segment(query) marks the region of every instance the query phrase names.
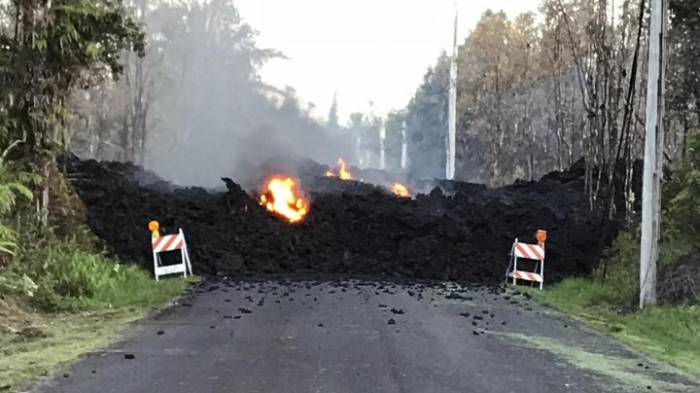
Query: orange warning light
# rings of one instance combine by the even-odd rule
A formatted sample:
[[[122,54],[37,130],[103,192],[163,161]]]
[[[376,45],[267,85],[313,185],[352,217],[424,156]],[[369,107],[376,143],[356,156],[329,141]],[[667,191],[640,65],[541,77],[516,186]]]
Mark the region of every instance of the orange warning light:
[[[538,230],[536,234],[536,238],[538,242],[538,243],[542,243],[546,242],[547,238],[547,231],[543,230]]]
[[[159,224],[158,222],[154,220],[149,222],[148,227],[154,237],[160,237],[159,228],[160,230]]]

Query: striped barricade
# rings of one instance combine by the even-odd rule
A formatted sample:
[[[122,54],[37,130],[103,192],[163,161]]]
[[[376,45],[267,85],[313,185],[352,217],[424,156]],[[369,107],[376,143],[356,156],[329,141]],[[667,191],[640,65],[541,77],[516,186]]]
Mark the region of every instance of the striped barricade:
[[[160,236],[155,230],[152,237],[152,247],[154,267],[154,274],[157,282],[160,276],[172,274],[183,274],[183,276],[192,275],[192,268],[188,253],[185,237],[181,228],[177,234]],[[159,254],[172,251],[177,251],[179,250],[181,254],[181,260],[178,264],[162,266]]]
[[[545,251],[544,242],[537,244],[529,244],[520,242],[515,238],[511,251],[512,260],[506,273],[506,280],[511,277],[513,285],[516,285],[518,279],[539,283],[540,290],[543,288],[544,278],[544,271]],[[538,261],[534,272],[518,270],[518,259],[525,259]]]

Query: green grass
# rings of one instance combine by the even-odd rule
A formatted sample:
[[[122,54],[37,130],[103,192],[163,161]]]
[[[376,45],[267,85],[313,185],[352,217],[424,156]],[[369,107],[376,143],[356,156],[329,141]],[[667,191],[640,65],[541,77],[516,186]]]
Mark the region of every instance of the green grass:
[[[150,312],[161,307],[182,293],[186,287],[197,280],[197,277],[186,280],[174,278],[156,282],[143,271],[143,276],[149,279],[148,283],[137,281],[113,289],[83,303],[84,307],[92,311],[49,313],[31,311],[24,301],[0,296],[0,391],[20,391],[40,377],[51,375],[74,362],[84,353],[105,347],[116,340],[129,324],[144,317]],[[105,308],[108,303],[111,308]],[[95,308],[102,305],[102,309]]]
[[[109,257],[95,245],[89,235],[77,230],[73,237],[59,238],[50,230],[32,229],[22,234],[20,245],[16,258],[9,270],[0,271],[0,295],[11,295],[20,297],[32,306],[44,312],[100,311],[125,307],[142,307],[160,303],[169,299],[183,290],[182,280],[166,280],[156,284],[150,273],[137,266],[120,264],[117,260]]]
[[[700,306],[661,306],[649,308],[642,311],[634,311],[633,307],[625,304],[630,302],[627,294],[617,286],[600,284],[588,279],[573,278],[566,280],[543,291],[527,289],[527,292],[540,302],[561,312],[568,314],[592,327],[625,343],[635,349],[670,364],[694,375],[700,377]]]
[[[60,175],[55,177],[57,183],[52,185],[52,212],[57,215],[49,217],[49,223],[54,222],[61,225],[47,225],[39,221],[31,204],[16,204],[16,199],[23,195],[31,202],[32,196],[29,188],[20,186],[20,181],[30,185],[34,183],[32,175],[12,172],[0,159],[0,265],[5,269],[0,269],[0,392],[21,390],[40,376],[47,376],[68,365],[86,352],[108,345],[132,322],[139,319],[183,293],[186,287],[197,279],[184,280],[177,278],[156,282],[148,272],[136,266],[122,264],[107,255],[102,244],[87,227],[81,224],[84,220],[80,203]],[[144,231],[144,239],[150,235]]]
[[[67,314],[37,317],[31,329],[20,330],[15,333],[11,332],[0,333],[0,391],[19,392],[39,377],[51,375],[63,367],[68,366],[83,354],[109,344],[132,322],[146,315],[146,309],[141,308],[132,310],[127,309],[97,312],[84,314]]]
[[[85,241],[78,238],[60,239],[47,230],[32,247],[22,247],[26,242],[21,243],[17,257],[9,270],[0,271],[0,391],[20,391],[40,377],[50,375],[73,362],[84,353],[107,345],[116,339],[129,323],[144,317],[150,311],[167,303],[181,294],[194,279],[173,278],[156,282],[150,273],[137,266],[122,265],[92,247]]]
[[[528,334],[500,332],[496,334],[518,341],[525,346],[546,351],[556,356],[554,363],[564,368],[576,367],[601,377],[601,385],[606,387],[607,391],[622,392],[639,392],[641,387],[648,386],[647,391],[670,393],[696,393],[697,387],[680,379],[670,380],[664,376],[678,375],[678,370],[673,367],[653,362],[653,369],[641,374],[637,362],[631,362],[628,356],[621,356],[611,353],[600,353],[568,341],[550,337]]]

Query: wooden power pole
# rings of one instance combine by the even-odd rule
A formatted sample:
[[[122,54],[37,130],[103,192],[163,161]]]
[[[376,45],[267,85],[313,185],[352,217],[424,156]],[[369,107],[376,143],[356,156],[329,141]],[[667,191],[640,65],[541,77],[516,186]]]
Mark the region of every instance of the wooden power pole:
[[[651,0],[650,33],[647,90],[644,165],[642,197],[642,224],[640,266],[640,295],[639,304],[640,308],[656,304],[656,291],[657,261],[659,253],[658,245],[660,236],[660,219],[661,183],[663,172],[663,155],[664,137],[663,120],[664,112],[665,74],[664,70],[666,17],[666,0]]]
[[[448,136],[446,162],[446,179],[451,180],[455,179],[456,163],[456,112],[457,90],[457,76],[458,72],[457,67],[458,45],[457,41],[458,19],[457,7],[455,3],[454,35],[453,38],[453,52],[451,57],[450,68],[448,122]]]

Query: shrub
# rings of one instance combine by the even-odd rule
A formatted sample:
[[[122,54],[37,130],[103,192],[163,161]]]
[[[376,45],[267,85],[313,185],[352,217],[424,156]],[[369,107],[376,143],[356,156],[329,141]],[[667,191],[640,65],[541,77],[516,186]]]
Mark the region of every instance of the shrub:
[[[700,133],[697,133],[688,138],[688,154],[687,161],[682,168],[676,171],[664,190],[665,194],[664,198],[667,206],[664,212],[666,220],[664,227],[664,234],[665,238],[680,240],[677,245],[686,245],[697,249],[700,245]]]
[[[635,232],[625,231],[620,233],[613,243],[606,259],[601,267],[594,272],[594,277],[597,283],[602,287],[598,293],[602,295],[601,301],[618,305],[627,305],[633,303],[638,293],[639,268],[640,248],[639,237]]]
[[[73,237],[65,239],[59,238],[50,230],[42,229],[37,225],[28,225],[20,230],[20,241],[16,259],[9,272],[2,273],[4,280],[0,281],[0,292],[22,294],[33,305],[45,311],[74,311],[78,310],[114,308],[129,306],[146,306],[163,302],[176,295],[183,290],[186,284],[180,279],[155,282],[149,273],[136,266],[126,266],[107,256],[96,247],[96,243],[87,230],[76,230]],[[28,284],[18,287],[20,278]],[[3,287],[2,282],[12,283]],[[35,283],[34,288],[27,283]]]
[[[0,254],[13,255],[16,247],[16,241],[15,232],[8,226],[3,223],[7,222],[7,217],[13,210],[17,203],[17,199],[23,197],[30,201],[32,200],[32,192],[27,186],[36,182],[36,177],[24,172],[15,171],[5,162],[4,157],[7,151],[0,156]]]

